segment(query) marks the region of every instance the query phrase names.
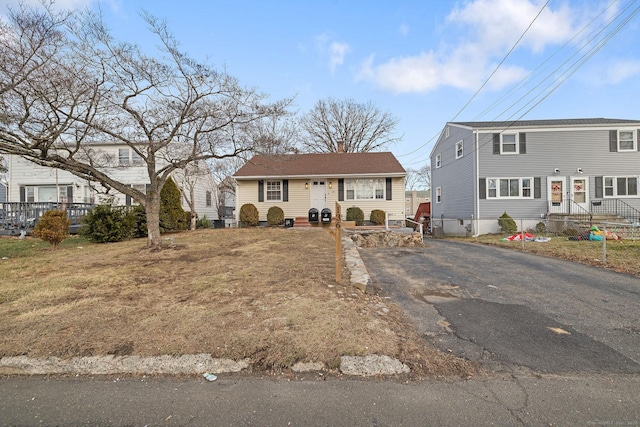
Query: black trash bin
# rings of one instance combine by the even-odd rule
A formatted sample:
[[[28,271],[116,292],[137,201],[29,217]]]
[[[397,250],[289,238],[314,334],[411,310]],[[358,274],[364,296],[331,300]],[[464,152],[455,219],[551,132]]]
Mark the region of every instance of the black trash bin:
[[[308,221],[311,223],[318,223],[319,221],[319,214],[318,209],[314,208],[311,208],[308,213]]]
[[[324,208],[321,212],[321,222],[324,223],[331,223],[331,210],[328,208]]]
[[[285,218],[284,223],[285,228],[290,228],[294,226],[294,219],[292,218]]]

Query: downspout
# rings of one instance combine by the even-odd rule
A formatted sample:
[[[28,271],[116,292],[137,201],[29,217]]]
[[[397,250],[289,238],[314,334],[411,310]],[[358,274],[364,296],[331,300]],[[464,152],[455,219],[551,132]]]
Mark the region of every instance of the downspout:
[[[479,184],[479,135],[477,130],[478,129],[474,130],[475,138],[475,156],[476,164],[474,170],[474,200],[476,201],[475,214],[475,221],[474,236],[472,237],[477,237],[479,234],[480,207],[479,188],[478,189]]]

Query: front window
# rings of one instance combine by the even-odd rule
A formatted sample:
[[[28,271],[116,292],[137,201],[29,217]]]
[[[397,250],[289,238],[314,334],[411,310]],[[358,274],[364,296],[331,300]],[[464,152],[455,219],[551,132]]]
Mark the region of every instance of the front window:
[[[385,196],[385,179],[357,179],[355,180],[345,180],[346,199],[349,200],[372,200],[370,199],[384,200]]]
[[[634,137],[636,132],[632,131],[619,131],[618,144],[618,151],[636,151],[636,142]]]
[[[460,141],[456,143],[456,159],[463,157],[463,141]]]
[[[501,154],[518,154],[517,134],[501,134]]]
[[[266,201],[281,201],[282,197],[281,194],[281,181],[266,181]]]
[[[638,177],[604,177],[604,193],[605,197],[638,197]]]
[[[140,166],[143,165],[144,161],[142,157],[136,151],[132,150],[131,155],[132,153],[131,161],[132,165],[136,166]]]
[[[532,198],[532,178],[487,178],[487,198],[491,199],[506,198]]]
[[[442,157],[441,153],[440,153],[436,155],[436,168],[440,168],[441,166],[441,161]]]
[[[119,165],[122,166],[127,166],[130,164],[129,149],[127,148],[123,148],[119,149]]]
[[[441,203],[442,201],[442,189],[441,187],[437,187],[436,190],[436,203]]]
[[[211,191],[206,191],[206,207],[211,207],[212,205],[212,195]]]

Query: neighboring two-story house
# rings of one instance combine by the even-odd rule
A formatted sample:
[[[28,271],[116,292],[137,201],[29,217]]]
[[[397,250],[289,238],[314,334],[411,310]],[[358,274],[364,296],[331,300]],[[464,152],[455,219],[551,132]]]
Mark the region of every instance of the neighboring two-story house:
[[[39,166],[16,155],[5,155],[8,170],[5,175],[7,191],[6,202],[44,202],[97,204],[109,200],[116,205],[130,205],[135,203],[130,197],[112,189],[108,189],[97,183],[89,182],[63,170]],[[104,165],[103,170],[115,179],[145,192],[149,180],[146,165],[136,152],[126,145],[122,144],[99,143],[86,145],[87,151]],[[174,173],[174,180],[189,198],[192,186],[196,212],[200,218],[206,215],[210,219],[217,219],[217,211],[214,199],[216,188],[213,178],[206,167],[201,167],[196,175],[187,169],[187,173]],[[190,210],[183,196],[182,203],[185,210]]]
[[[606,119],[565,119],[561,120],[529,120],[505,122],[448,122],[431,152],[432,190],[432,217],[447,235],[484,234],[500,231],[496,219],[506,211],[513,218],[526,220],[523,227],[534,227],[537,222],[551,215],[568,215],[595,212],[619,214],[620,206],[628,207],[627,212],[640,211],[640,195],[638,184],[640,177],[640,157],[639,144],[640,120]]]

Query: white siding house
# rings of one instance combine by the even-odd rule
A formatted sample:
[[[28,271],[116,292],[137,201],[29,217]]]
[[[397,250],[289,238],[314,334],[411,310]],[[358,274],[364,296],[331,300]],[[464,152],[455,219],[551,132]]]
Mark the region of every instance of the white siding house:
[[[130,197],[112,189],[108,189],[98,183],[91,183],[66,171],[37,165],[18,156],[6,155],[6,163],[8,170],[5,176],[7,189],[6,202],[39,202],[84,203],[97,204],[111,199],[115,205],[130,205],[134,203]],[[102,143],[91,149],[92,154],[101,158],[105,165],[103,170],[116,180],[145,192],[149,181],[145,164],[130,147],[122,144],[108,144]],[[217,212],[213,195],[216,187],[210,172],[196,177],[187,177],[193,182],[194,190],[195,210],[199,217],[206,216],[211,219],[217,219]],[[178,186],[184,189],[188,186],[182,174],[176,173],[173,178]],[[185,210],[190,210],[183,196],[182,204]]]

